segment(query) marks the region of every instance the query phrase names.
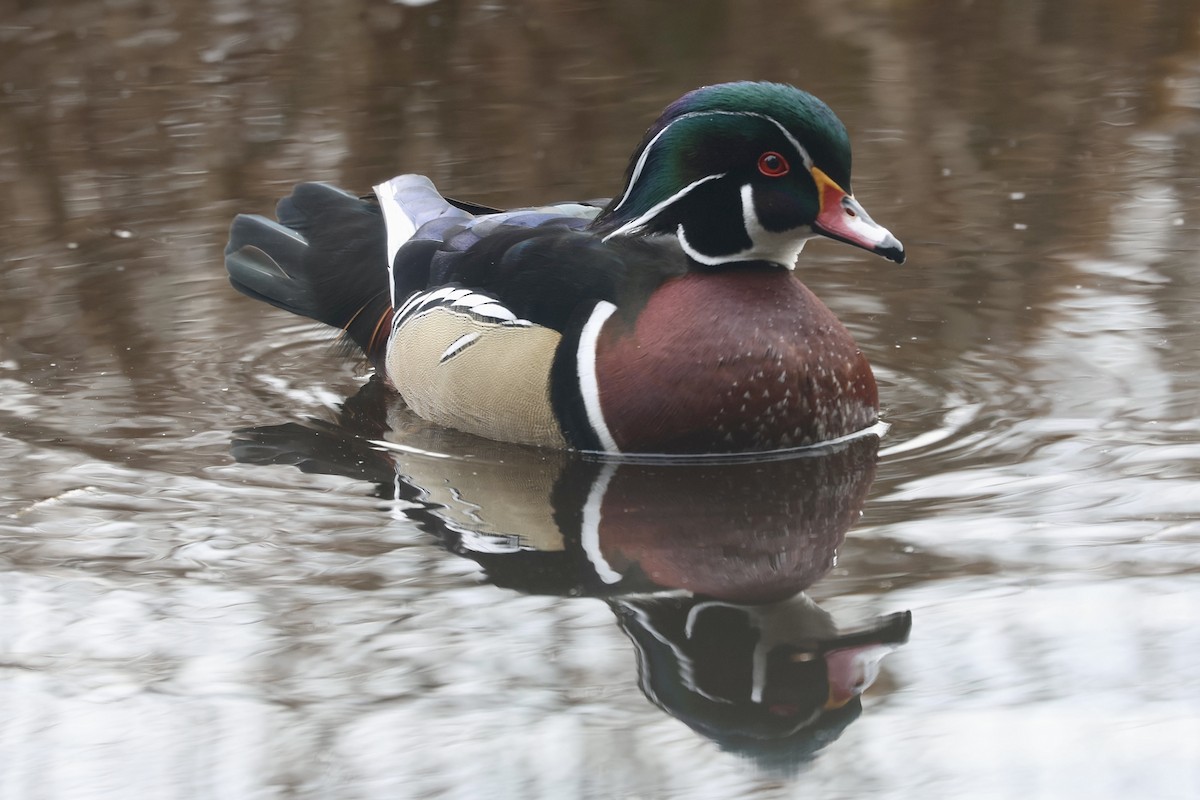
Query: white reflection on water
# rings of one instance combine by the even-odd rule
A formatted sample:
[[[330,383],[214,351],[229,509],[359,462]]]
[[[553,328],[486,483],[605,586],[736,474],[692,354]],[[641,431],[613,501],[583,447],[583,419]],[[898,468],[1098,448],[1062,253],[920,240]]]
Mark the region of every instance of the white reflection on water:
[[[889,666],[906,688],[870,711],[873,724],[849,730],[846,738],[856,738],[854,766],[832,753],[814,768],[832,779],[835,774],[850,796],[954,796],[957,791],[973,797],[1192,797],[1200,793],[1200,723],[1191,700],[1200,692],[1200,681],[1189,654],[1200,648],[1200,610],[1191,576],[1094,580],[1089,575],[1038,574],[1032,564],[1026,576],[959,579],[891,593],[913,609],[921,624],[914,629],[914,641],[891,656]],[[891,787],[889,777],[899,772],[913,777],[904,787]]]

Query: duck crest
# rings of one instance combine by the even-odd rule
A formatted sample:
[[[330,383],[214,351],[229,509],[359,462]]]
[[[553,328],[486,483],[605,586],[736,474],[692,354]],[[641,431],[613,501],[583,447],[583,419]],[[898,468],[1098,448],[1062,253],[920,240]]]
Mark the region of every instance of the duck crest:
[[[541,446],[622,452],[699,453],[752,452],[818,443],[852,434],[877,421],[878,392],[868,363],[836,316],[790,273],[805,242],[816,236],[834,238],[901,263],[904,249],[850,194],[850,147],[845,128],[829,108],[814,96],[782,84],[744,82],[703,87],[673,102],[643,136],[616,198],[503,211],[447,199],[422,175],[402,175],[375,186],[375,197],[362,198],[323,184],[301,184],[277,206],[278,222],[254,215],[238,215],[231,230],[225,260],[234,288],[257,299],[344,329],[418,416],[484,437]]]

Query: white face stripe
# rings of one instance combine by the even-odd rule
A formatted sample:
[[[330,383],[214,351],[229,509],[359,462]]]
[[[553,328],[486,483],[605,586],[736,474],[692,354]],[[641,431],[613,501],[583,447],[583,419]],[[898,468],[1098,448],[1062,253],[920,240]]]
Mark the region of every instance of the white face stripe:
[[[654,136],[641,153],[631,176],[626,190],[618,202],[613,208],[614,211],[620,208],[628,198],[640,176],[650,152],[656,143],[677,120],[670,123],[666,126]]]
[[[635,219],[623,225],[607,235],[602,239],[605,241],[616,236],[628,234],[647,224],[663,210],[686,195],[698,186],[706,182],[724,177],[726,173],[720,173],[703,177],[693,182],[671,196],[657,204]]]
[[[811,170],[813,166],[813,161],[808,152],[790,132],[777,120],[767,115],[756,114],[748,111],[746,115],[759,117],[767,120],[774,124],[800,154],[805,168]]]
[[[776,119],[768,115],[755,112],[712,110],[686,113],[673,120],[654,136],[642,151],[636,164],[625,191],[619,201],[613,207],[613,211],[619,210],[631,194],[640,177],[650,153],[663,135],[675,124],[686,119],[711,115],[742,116],[764,119],[774,124],[800,155],[806,168],[811,169],[814,163],[807,151],[791,133]]]
[[[604,324],[615,311],[617,306],[607,301],[600,301],[596,305],[581,331],[577,354],[576,367],[580,390],[589,423],[605,451],[615,453],[620,451],[606,424],[600,402],[598,382],[596,372],[596,349],[598,337]]]

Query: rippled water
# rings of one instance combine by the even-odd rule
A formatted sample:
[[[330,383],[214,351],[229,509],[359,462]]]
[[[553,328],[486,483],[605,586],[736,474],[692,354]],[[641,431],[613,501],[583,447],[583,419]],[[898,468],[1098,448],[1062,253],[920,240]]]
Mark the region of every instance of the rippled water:
[[[219,797],[1194,797],[1200,795],[1200,489],[1200,337],[1195,324],[1200,223],[1200,8],[1196,2],[918,3],[490,3],[470,2],[321,4],[113,1],[8,4],[0,23],[0,533],[0,798]],[[754,464],[626,465],[484,443],[415,420],[334,347],[329,333],[233,293],[219,257],[232,213],[265,210],[299,178],[362,188],[397,171],[426,171],[450,194],[502,205],[612,193],[637,138],[664,103],[697,84],[742,77],[791,80],[827,99],[847,123],[856,146],[855,193],[910,249],[901,269],[829,242],[809,246],[801,275],[851,328],[876,369],[890,430],[825,452]]]

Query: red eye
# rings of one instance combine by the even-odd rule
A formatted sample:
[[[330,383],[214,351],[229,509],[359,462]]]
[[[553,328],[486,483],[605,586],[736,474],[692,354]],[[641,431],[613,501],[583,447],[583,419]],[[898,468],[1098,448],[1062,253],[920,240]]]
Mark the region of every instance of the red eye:
[[[768,151],[760,156],[758,163],[758,168],[763,175],[770,177],[779,177],[788,173],[790,167],[786,159],[779,153],[772,151]]]

